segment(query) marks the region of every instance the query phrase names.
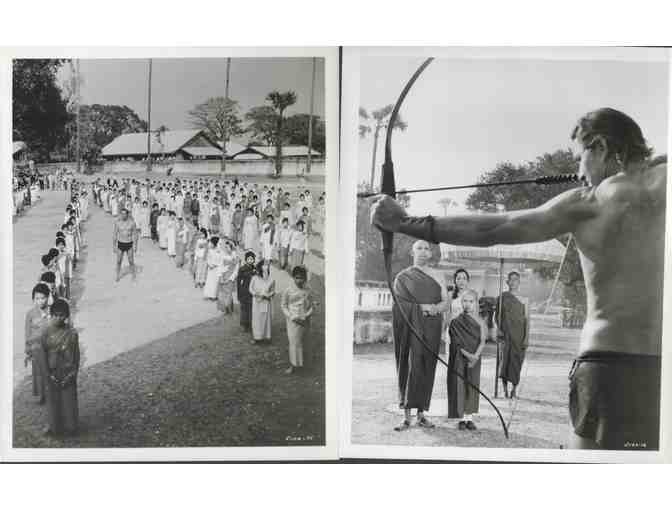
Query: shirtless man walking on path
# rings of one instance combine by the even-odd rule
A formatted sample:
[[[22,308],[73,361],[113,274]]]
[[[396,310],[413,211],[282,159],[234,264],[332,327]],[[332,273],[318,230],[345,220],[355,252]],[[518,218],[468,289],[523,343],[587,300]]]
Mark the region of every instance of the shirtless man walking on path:
[[[137,252],[138,242],[138,230],[134,220],[130,217],[127,209],[123,207],[119,218],[115,221],[113,231],[113,251],[117,254],[116,273],[116,283],[120,278],[120,272],[124,254],[127,253],[129,264],[133,279],[136,280],[136,272],[134,262],[134,256]]]
[[[587,298],[587,318],[581,335],[579,353],[570,373],[569,409],[573,430],[570,447],[593,449],[659,449],[660,382],[666,190],[666,163],[653,166],[649,160],[651,153],[637,124],[623,113],[607,107],[588,113],[579,120],[570,137],[579,144],[580,158],[579,176],[586,186],[566,191],[538,208],[497,214],[472,214],[437,218],[408,216],[400,205],[389,197],[380,197],[372,207],[371,220],[380,230],[402,233],[433,242],[478,246],[540,242],[570,233],[574,236],[579,253],[585,281]]]

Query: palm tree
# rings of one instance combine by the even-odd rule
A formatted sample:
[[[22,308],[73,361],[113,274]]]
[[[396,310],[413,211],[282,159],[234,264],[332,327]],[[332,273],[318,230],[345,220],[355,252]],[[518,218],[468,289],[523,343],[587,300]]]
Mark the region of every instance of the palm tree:
[[[438,204],[442,207],[444,212],[443,215],[446,216],[448,215],[448,208],[455,207],[459,205],[455,200],[449,197],[445,197],[439,200],[438,199]]]
[[[359,125],[359,134],[362,139],[370,132],[373,131],[374,135],[370,185],[372,190],[374,187],[377,148],[377,146],[381,130],[388,128],[389,117],[393,109],[393,104],[389,104],[379,109],[372,111],[370,117],[365,108],[359,107],[359,117],[365,121],[369,121],[371,117],[374,122],[373,128],[366,123]],[[392,129],[405,130],[407,126],[399,114]]]
[[[276,120],[276,134],[274,138],[276,151],[275,160],[276,177],[280,176],[282,172],[282,151],[284,123],[284,111],[290,106],[296,103],[297,99],[296,93],[292,91],[281,93],[277,91],[272,91],[266,96],[266,100],[270,102],[277,115]]]

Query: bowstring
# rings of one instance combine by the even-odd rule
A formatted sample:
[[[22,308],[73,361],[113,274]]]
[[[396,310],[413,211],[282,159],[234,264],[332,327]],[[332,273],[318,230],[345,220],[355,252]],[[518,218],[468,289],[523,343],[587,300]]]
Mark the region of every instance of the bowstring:
[[[509,428],[514,418],[515,413],[517,409],[520,398],[523,380],[526,380],[529,369],[530,364],[529,359],[526,363],[524,360],[525,367],[524,377],[520,379],[519,383],[517,388],[515,401],[513,403],[511,413],[509,419],[507,423],[507,428]],[[570,246],[574,238],[571,235],[565,248],[565,252],[563,255],[562,262],[564,261]],[[558,269],[558,275],[562,272],[563,264],[561,263]],[[552,299],[553,288],[548,300]]]

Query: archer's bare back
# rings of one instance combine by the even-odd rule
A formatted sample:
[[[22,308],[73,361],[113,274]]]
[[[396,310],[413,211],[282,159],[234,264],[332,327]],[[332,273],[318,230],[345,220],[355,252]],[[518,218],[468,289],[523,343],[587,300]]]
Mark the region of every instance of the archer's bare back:
[[[597,206],[598,215],[577,223],[573,232],[579,250],[587,293],[587,317],[581,337],[580,352],[595,350],[657,355],[661,354],[665,217],[666,165],[660,165],[635,175],[618,174],[606,180],[584,195],[586,200]]]

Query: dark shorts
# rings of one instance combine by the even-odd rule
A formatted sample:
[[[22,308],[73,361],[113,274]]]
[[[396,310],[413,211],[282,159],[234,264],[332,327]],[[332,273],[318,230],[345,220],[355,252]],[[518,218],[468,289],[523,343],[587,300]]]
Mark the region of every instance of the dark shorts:
[[[133,246],[133,242],[124,242],[118,241],[118,249],[122,252],[126,252],[130,250]]]
[[[660,356],[637,355],[612,352],[587,352],[575,360],[570,375],[569,410],[572,424],[577,435],[595,441],[601,448],[613,450],[658,450],[659,444],[661,360]]]

